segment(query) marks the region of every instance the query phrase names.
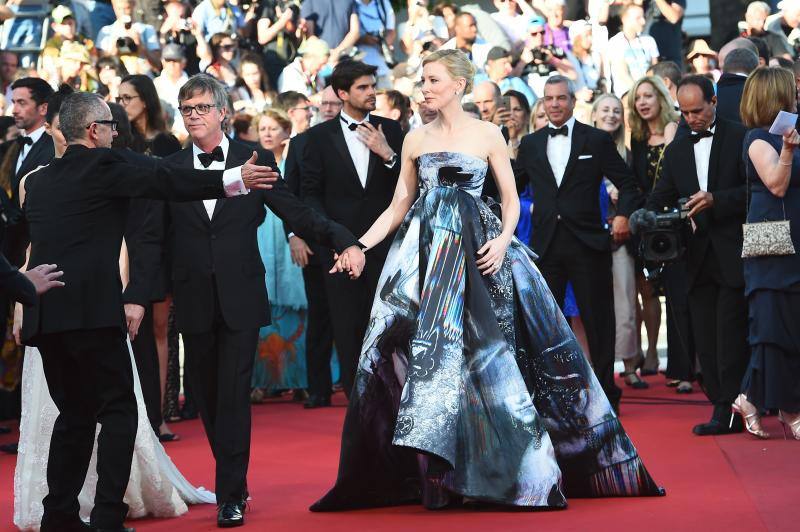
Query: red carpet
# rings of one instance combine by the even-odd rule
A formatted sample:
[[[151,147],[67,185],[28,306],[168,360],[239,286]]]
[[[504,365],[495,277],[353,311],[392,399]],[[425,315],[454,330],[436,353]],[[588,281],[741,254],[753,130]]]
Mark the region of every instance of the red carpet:
[[[249,481],[252,498],[246,529],[278,531],[369,531],[388,530],[419,531],[568,530],[585,531],[624,530],[668,531],[683,530],[724,531],[798,530],[796,512],[800,498],[800,442],[785,441],[775,417],[765,421],[774,437],[762,442],[747,435],[701,438],[691,435],[691,425],[705,419],[711,410],[706,405],[664,403],[661,399],[701,401],[701,393],[681,397],[663,386],[663,377],[650,377],[651,389],[635,393],[628,388],[622,407],[622,420],[655,480],[667,489],[666,498],[570,499],[568,510],[539,512],[452,510],[429,512],[417,506],[330,514],[311,514],[306,508],[332,484],[336,473],[341,423],[345,411],[341,394],[335,397],[338,407],[307,411],[295,403],[277,401],[253,407],[252,453]],[[173,424],[183,440],[166,445],[171,457],[191,482],[213,489],[213,462],[199,421]],[[171,531],[215,530],[215,507],[192,507],[187,515],[177,519],[129,521],[139,531]],[[5,455],[0,456],[0,531],[12,530],[14,457]],[[12,441],[14,436],[2,436],[0,443]]]

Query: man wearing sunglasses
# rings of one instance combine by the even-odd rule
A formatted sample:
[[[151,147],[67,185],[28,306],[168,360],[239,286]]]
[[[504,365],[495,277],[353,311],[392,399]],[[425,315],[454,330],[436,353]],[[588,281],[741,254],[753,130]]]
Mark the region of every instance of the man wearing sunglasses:
[[[318,242],[326,248],[349,256],[352,264],[351,276],[356,277],[364,270],[364,255],[351,232],[319,214],[291,193],[280,178],[273,188],[238,198],[188,202],[155,202],[142,242],[147,257],[160,257],[164,245],[168,247],[172,261],[173,292],[178,330],[182,334],[185,350],[185,369],[216,463],[217,524],[221,527],[242,526],[248,492],[246,483],[250,442],[250,384],[260,328],[269,324],[271,316],[263,263],[258,249],[257,230],[264,220],[266,205],[303,238]],[[227,91],[217,80],[204,73],[191,78],[179,91],[179,109],[193,145],[165,159],[169,163],[184,168],[215,170],[235,167],[250,157],[251,149],[227,137],[223,129],[227,116]],[[271,153],[258,148],[258,163],[275,169],[276,163]]]
[[[123,500],[130,473],[137,424],[137,409],[133,389],[133,376],[125,333],[135,338],[151,288],[140,284],[140,289],[122,289],[118,262],[130,197],[190,200],[245,194],[251,189],[266,188],[278,176],[268,168],[255,165],[255,154],[234,169],[205,172],[182,169],[153,160],[134,165],[110,149],[117,125],[107,104],[94,94],[79,92],[66,97],[59,112],[60,130],[69,145],[62,157],[27,175],[24,209],[31,236],[29,268],[56,263],[63,273],[64,286],[42,295],[33,306],[24,308],[22,342],[40,348],[48,389],[60,413],[54,425],[47,468],[48,488],[41,525],[43,532],[87,529],[80,520],[78,498],[89,466],[97,423],[101,423],[97,456],[98,483],[90,522],[93,529],[121,530],[128,508]]]

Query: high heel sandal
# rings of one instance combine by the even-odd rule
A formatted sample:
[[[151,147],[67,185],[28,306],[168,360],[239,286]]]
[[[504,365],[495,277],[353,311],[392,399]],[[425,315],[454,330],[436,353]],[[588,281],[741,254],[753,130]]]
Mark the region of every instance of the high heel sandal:
[[[641,376],[650,376],[657,375],[659,371],[659,367],[660,363],[657,352],[656,352],[654,356],[655,362],[654,367],[648,367],[648,362],[650,362],[651,358],[649,355],[641,360],[640,371]]]
[[[635,370],[630,372],[623,372],[624,382],[629,386],[635,389],[645,389],[649,388],[649,384],[641,379]]]
[[[779,410],[778,418],[782,425],[784,433],[784,438],[788,440],[787,432],[788,428],[795,440],[800,440],[800,413],[790,414]]]
[[[645,359],[644,355],[640,352],[637,356],[632,359],[636,361],[633,367],[633,372],[635,372],[643,367]],[[626,377],[629,372],[624,368],[623,371],[619,372],[619,377],[623,378]]]
[[[729,426],[731,428],[736,414],[740,415],[744,421],[745,429],[751,434],[761,439],[767,439],[771,436],[762,428],[760,422],[760,417],[755,406],[749,402],[744,394],[740,394],[735,400],[731,407],[732,411]]]

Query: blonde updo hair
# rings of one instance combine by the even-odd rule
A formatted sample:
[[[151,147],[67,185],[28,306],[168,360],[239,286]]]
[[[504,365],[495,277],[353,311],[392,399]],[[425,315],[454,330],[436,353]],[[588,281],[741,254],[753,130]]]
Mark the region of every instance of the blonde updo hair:
[[[465,88],[463,95],[471,93],[473,88],[473,80],[476,72],[476,68],[465,53],[460,50],[448,49],[440,49],[425,57],[422,63],[423,67],[428,64],[436,62],[440,63],[445,67],[449,74],[454,79],[463,78],[466,82]]]

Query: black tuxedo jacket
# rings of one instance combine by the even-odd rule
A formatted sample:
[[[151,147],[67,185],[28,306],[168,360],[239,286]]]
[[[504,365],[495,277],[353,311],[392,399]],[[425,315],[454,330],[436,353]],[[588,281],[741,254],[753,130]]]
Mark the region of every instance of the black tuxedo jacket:
[[[63,157],[29,175],[25,182],[26,196],[23,208],[31,237],[30,268],[46,263],[57,264],[64,273],[65,286],[43,294],[36,305],[25,309],[22,334],[29,344],[36,345],[37,335],[74,330],[88,330],[107,327],[125,327],[123,301],[144,305],[148,302],[126,291],[123,295],[119,272],[119,256],[129,201],[131,197],[147,197],[156,199],[179,198],[186,200],[223,197],[222,172],[189,172],[152,161],[146,166],[132,164],[111,149],[70,146]]]
[[[696,229],[689,239],[687,254],[688,274],[691,287],[709,248],[716,254],[724,281],[731,287],[744,286],[742,258],[742,225],[745,221],[746,205],[746,171],[742,156],[743,142],[746,128],[740,124],[722,119],[718,116],[710,154],[707,190],[713,194],[714,206],[694,216]],[[697,175],[693,144],[688,137],[677,138],[666,148],[662,164],[662,174],[646,204],[646,208],[655,211],[676,206],[678,198],[687,198],[700,190]]]
[[[4,255],[0,254],[0,294],[9,299],[14,301],[18,301],[26,305],[31,305],[35,303],[37,296],[35,288],[31,281],[8,262]]]
[[[608,133],[575,121],[572,135],[571,150],[561,186],[557,186],[556,180],[547,155],[548,132],[546,127],[526,136],[521,141],[515,166],[515,175],[518,185],[523,188],[530,182],[532,186],[534,205],[530,243],[532,249],[541,256],[546,252],[555,233],[557,223],[561,223],[588,247],[600,251],[610,250],[610,236],[601,219],[599,203],[599,188],[604,175],[620,190],[616,214],[627,217],[635,210],[638,196],[633,176]]]
[[[342,226],[322,217],[292,194],[281,178],[268,190],[253,190],[247,195],[218,200],[211,220],[202,201],[184,203],[172,202],[153,202],[140,246],[150,261],[160,256],[163,244],[169,246],[172,257],[172,281],[178,328],[183,333],[196,334],[210,331],[214,327],[215,308],[219,308],[226,325],[235,330],[255,329],[270,323],[271,316],[264,276],[265,271],[257,243],[257,229],[265,218],[265,205],[289,224],[298,235],[339,251],[358,243],[356,238]],[[252,154],[252,149],[231,139],[225,168],[236,167],[246,162]],[[179,167],[194,168],[193,148],[190,146],[164,160]],[[275,159],[270,152],[258,149],[258,164],[276,168]],[[152,262],[150,268],[157,272],[158,264]]]
[[[9,181],[11,189],[11,201],[6,214],[8,223],[3,246],[9,260],[12,264],[18,267],[24,263],[26,250],[29,240],[26,226],[22,221],[22,214],[19,199],[19,184],[23,177],[40,166],[50,163],[54,156],[54,146],[52,137],[45,132],[41,136],[37,142],[32,145],[30,151],[21,164],[19,171],[15,171],[18,158],[21,150],[14,147],[8,148],[14,150],[16,157],[11,153],[6,154],[14,158],[11,162]]]
[[[301,188],[304,201],[333,220],[345,226],[358,237],[364,234],[390,203],[396,186],[401,164],[399,160],[404,136],[398,122],[370,114],[369,121],[376,127],[381,126],[388,143],[398,156],[398,160],[392,168],[387,168],[382,160],[371,151],[366,186],[362,186],[341,129],[342,124],[339,117],[312,127],[307,133],[303,154]],[[391,244],[390,237],[367,254],[384,258]]]

